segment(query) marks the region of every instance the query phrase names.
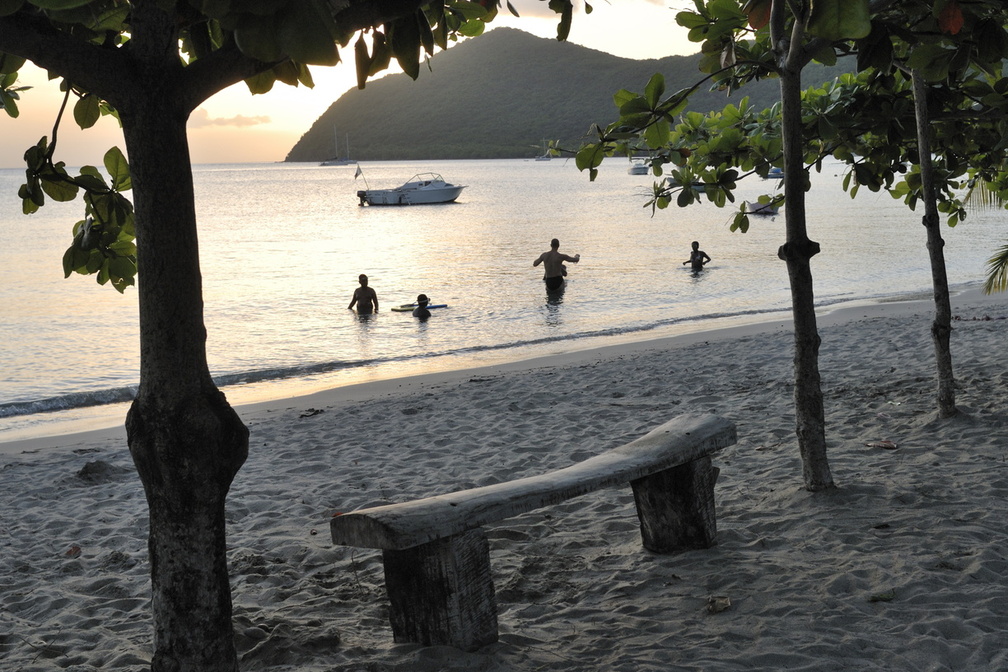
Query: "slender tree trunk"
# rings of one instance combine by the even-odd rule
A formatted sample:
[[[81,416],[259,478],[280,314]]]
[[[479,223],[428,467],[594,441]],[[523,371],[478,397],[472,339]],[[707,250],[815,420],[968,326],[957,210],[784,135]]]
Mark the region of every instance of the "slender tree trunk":
[[[139,72],[122,83],[128,90],[119,106],[130,164],[135,203],[141,361],[139,390],[126,420],[130,452],[144,486],[150,512],[149,544],[155,648],[152,664],[154,672],[229,671],[238,670],[231,620],[232,610],[226,558],[224,506],[230,483],[247,456],[248,431],[211,380],[208,368],[191,165],[185,127],[188,110],[183,109],[172,72],[178,70],[176,36],[170,19],[152,3],[143,3],[144,9],[134,10],[133,39]]]
[[[805,205],[805,185],[807,177],[803,159],[801,116],[801,90],[800,69],[793,70],[785,65],[781,74],[782,130],[785,170],[785,187],[786,243],[778,250],[779,257],[787,263],[791,289],[794,330],[794,389],[796,429],[803,466],[804,486],[811,491],[823,490],[834,486],[826,453],[824,408],[818,364],[818,354],[821,341],[817,329],[810,259],[820,250],[818,243],[810,240],[807,235]]]
[[[914,69],[912,77],[915,105],[919,155],[925,212],[922,222],[927,232],[927,245],[930,259],[935,308],[935,315],[931,329],[936,361],[938,392],[938,413],[940,418],[948,418],[957,414],[954,377],[950,344],[951,328],[951,312],[950,299],[944,254],[944,241],[941,235],[934,182],[929,131],[930,127],[927,86],[920,74]]]

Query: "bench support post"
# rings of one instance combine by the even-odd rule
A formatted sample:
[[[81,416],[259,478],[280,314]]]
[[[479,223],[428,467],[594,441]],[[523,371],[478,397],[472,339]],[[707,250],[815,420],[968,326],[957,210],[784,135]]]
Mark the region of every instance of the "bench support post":
[[[652,552],[667,553],[690,549],[710,548],[716,544],[716,523],[714,503],[714,486],[719,470],[711,466],[711,458],[707,456],[702,458],[631,482],[641,528],[643,546]]]
[[[490,568],[488,540],[481,527],[404,550],[383,550],[386,589],[391,603],[390,618],[395,643],[407,642],[425,645],[450,645],[470,652],[498,640],[498,631],[496,601]]]

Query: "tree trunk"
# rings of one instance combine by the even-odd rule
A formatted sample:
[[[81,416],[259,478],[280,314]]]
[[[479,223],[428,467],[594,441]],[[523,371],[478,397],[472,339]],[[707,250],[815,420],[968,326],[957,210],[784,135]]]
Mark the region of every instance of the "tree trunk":
[[[786,243],[779,249],[778,256],[787,263],[791,291],[794,328],[794,389],[796,429],[803,466],[804,486],[812,492],[834,487],[826,452],[824,409],[818,365],[818,353],[821,340],[817,331],[813,286],[810,260],[820,249],[818,244],[807,237],[805,209],[805,185],[807,178],[803,157],[801,114],[801,70],[784,66],[781,73],[782,133],[784,154],[785,186]]]
[[[230,671],[238,669],[231,622],[232,610],[226,558],[224,504],[231,482],[248,454],[248,431],[212,381],[208,370],[192,176],[185,125],[188,113],[178,92],[176,36],[169,17],[145,2],[145,11],[134,18],[139,72],[123,80],[119,108],[130,164],[135,204],[141,361],[139,390],[126,420],[129,448],[145,489],[150,513],[149,545],[154,627],[153,671]]]
[[[952,328],[950,299],[944,254],[944,241],[941,235],[934,181],[929,133],[930,121],[928,106],[927,85],[915,69],[912,73],[918,140],[918,146],[925,212],[922,222],[927,232],[927,245],[930,259],[935,308],[935,316],[931,329],[936,361],[938,392],[938,413],[940,418],[948,418],[957,414],[950,340]]]

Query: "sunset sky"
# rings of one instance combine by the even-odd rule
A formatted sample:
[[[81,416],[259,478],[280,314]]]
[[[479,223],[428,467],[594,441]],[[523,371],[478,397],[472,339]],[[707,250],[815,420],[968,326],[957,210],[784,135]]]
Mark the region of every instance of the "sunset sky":
[[[314,89],[277,84],[269,94],[252,96],[242,82],[214,96],[194,112],[188,125],[193,163],[280,162],[305,131],[343,93],[356,86],[352,46],[340,51],[346,62],[331,68],[313,67]],[[675,13],[693,5],[685,0],[594,0],[592,14],[585,15],[579,4],[568,41],[623,57],[641,59],[698,52],[699,45],[688,43],[684,30],[675,23]],[[44,71],[28,66],[22,69],[18,84],[36,87],[21,94],[19,119],[12,119],[0,112],[0,168],[20,168],[25,149],[44,135],[51,137],[53,124],[61,98],[55,83],[48,82]],[[58,157],[69,165],[99,164],[104,151],[113,145],[124,146],[116,122],[103,118],[94,128],[81,132],[72,121],[60,127]],[[490,27],[511,26],[542,37],[556,38],[556,17],[542,0],[511,0],[522,18],[514,18],[504,9]]]

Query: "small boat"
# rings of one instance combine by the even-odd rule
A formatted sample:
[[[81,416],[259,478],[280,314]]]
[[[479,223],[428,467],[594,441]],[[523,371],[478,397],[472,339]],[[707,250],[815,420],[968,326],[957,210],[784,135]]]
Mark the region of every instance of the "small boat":
[[[744,201],[744,211],[746,214],[757,215],[763,215],[770,216],[777,215],[779,210],[779,205],[772,203],[764,203]]]
[[[633,158],[626,172],[631,175],[647,175],[650,171],[650,167],[646,159],[642,158]]]
[[[771,167],[768,172],[766,179],[779,179],[784,177],[784,172],[782,168],[776,167]]]
[[[544,138],[542,141],[542,154],[535,157],[535,161],[548,161],[552,159],[552,156],[549,149],[547,141]]]
[[[465,185],[456,185],[445,182],[441,175],[434,173],[422,173],[416,175],[400,187],[389,189],[372,189],[358,190],[357,195],[360,200],[360,205],[405,205],[449,203],[457,199]]]
[[[357,163],[350,158],[349,145],[349,136],[347,133],[346,142],[346,155],[343,157],[339,157],[338,146],[338,140],[334,140],[335,157],[320,162],[320,166],[343,166]],[[336,135],[334,128],[334,136]]]

